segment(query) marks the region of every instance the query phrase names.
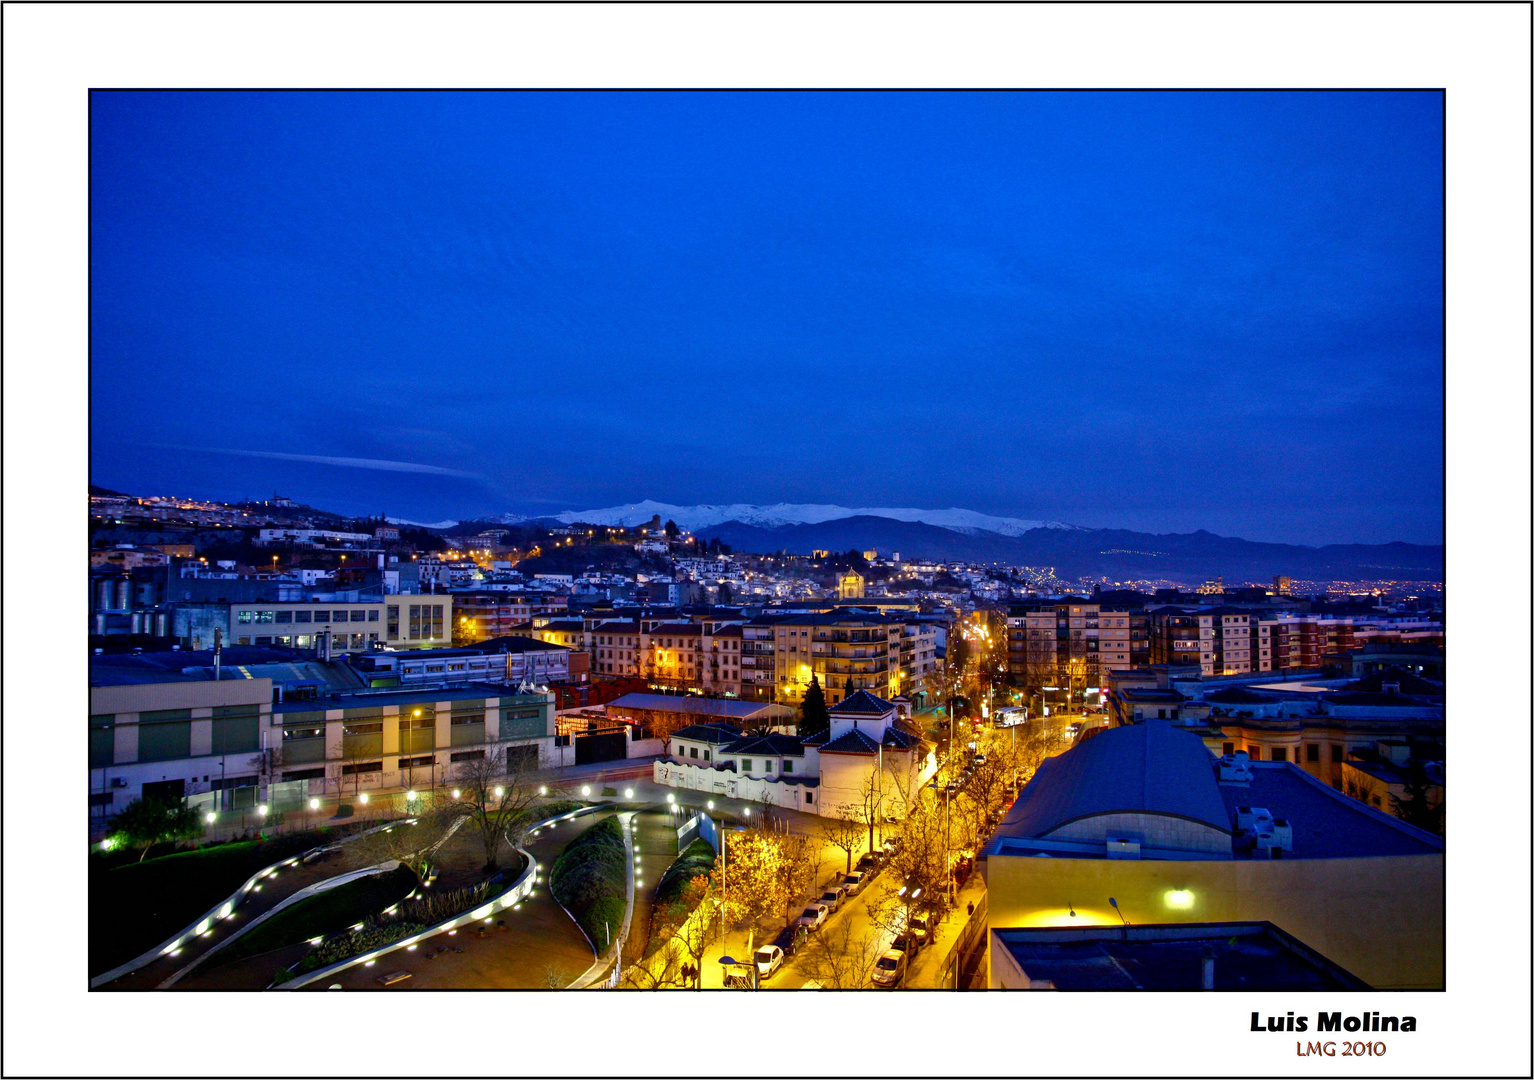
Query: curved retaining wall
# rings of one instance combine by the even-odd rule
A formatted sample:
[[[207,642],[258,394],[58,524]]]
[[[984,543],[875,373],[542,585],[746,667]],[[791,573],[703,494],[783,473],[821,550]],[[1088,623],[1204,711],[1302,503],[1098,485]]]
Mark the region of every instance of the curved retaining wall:
[[[359,965],[368,963],[388,954],[408,947],[440,933],[492,917],[494,912],[510,907],[524,899],[536,884],[539,868],[529,853],[518,846],[517,850],[526,859],[527,866],[514,884],[476,908],[433,925],[417,933],[380,947],[308,973],[281,984],[275,984],[268,989],[295,990]],[[606,807],[592,806],[543,819],[528,826],[529,831],[557,821],[568,820]]]
[[[185,927],[170,938],[135,958],[92,978],[88,984],[92,989],[110,982],[171,953],[210,928],[214,920],[228,918],[235,908],[261,880],[275,872],[283,866],[291,866],[317,851],[328,850],[390,826],[394,822],[387,822],[374,828],[343,839],[335,844],[310,849],[297,855],[276,862],[256,872],[232,894],[212,908],[197,920]]]

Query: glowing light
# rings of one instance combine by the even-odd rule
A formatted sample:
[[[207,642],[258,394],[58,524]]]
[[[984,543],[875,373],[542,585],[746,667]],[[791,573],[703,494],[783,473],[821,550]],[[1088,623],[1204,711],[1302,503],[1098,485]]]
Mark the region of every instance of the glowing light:
[[[589,785],[586,785],[581,787],[581,794],[584,796],[589,796],[591,792],[591,789]]]
[[[211,824],[215,822],[216,818],[216,814],[213,812],[208,812],[204,819],[206,823]]]
[[[544,796],[547,794],[547,790],[546,786],[540,786],[539,791],[539,796]]]
[[[407,790],[405,797],[407,802],[413,802],[417,797],[417,793],[413,790]]]
[[[309,801],[309,808],[312,810],[318,810],[320,807],[320,799],[316,798],[311,798]]]
[[[263,818],[267,816],[269,812],[269,808],[266,804],[262,804],[257,807],[258,814]]]
[[[624,793],[624,798],[633,798],[634,793],[632,788],[625,788]]]
[[[1169,890],[1164,895],[1164,901],[1167,907],[1177,909],[1187,909],[1192,907],[1194,903],[1194,894],[1189,890]]]
[[[366,805],[369,801],[369,795],[366,793],[361,793],[359,796],[359,801],[362,805]]]
[[[500,786],[496,786],[493,791],[494,796],[498,798],[502,797],[504,793],[504,788]]]

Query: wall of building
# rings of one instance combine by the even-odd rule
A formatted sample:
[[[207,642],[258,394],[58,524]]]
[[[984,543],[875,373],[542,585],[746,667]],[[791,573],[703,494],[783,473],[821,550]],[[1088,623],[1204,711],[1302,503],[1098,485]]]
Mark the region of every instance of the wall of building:
[[[1439,855],[1362,858],[1206,861],[1150,861],[992,856],[982,862],[987,883],[989,925],[996,928],[1035,926],[1116,925],[1120,921],[1107,899],[1112,896],[1130,923],[1268,920],[1371,985],[1383,989],[1441,989],[1444,985],[1444,859]],[[1188,901],[1187,907],[1172,907],[1167,893],[1178,893],[1171,901]]]

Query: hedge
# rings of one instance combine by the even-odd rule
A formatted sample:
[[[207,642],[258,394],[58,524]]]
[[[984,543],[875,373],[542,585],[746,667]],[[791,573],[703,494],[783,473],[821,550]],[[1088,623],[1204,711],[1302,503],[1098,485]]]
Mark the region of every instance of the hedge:
[[[710,875],[716,862],[715,850],[707,841],[700,838],[693,841],[689,846],[671,865],[658,883],[654,896],[654,907],[658,912],[680,899],[688,883],[695,877]]]
[[[616,816],[611,816],[581,834],[568,844],[552,866],[549,881],[552,894],[574,917],[600,952],[606,948],[610,933],[616,933],[621,924],[627,903],[627,863],[622,824]]]

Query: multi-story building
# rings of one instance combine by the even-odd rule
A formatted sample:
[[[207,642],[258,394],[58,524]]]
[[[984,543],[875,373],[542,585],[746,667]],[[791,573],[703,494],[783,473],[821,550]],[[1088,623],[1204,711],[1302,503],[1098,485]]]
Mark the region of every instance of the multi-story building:
[[[1257,620],[1250,612],[1223,606],[1192,609],[1176,607],[1153,608],[1148,612],[1150,641],[1149,662],[1153,664],[1173,664],[1198,663],[1205,675],[1242,674],[1253,670],[1254,624]]]
[[[277,645],[303,649],[328,649],[331,654],[364,652],[379,646],[394,648],[443,648],[452,642],[453,597],[439,596],[403,596],[356,602],[245,602],[229,604],[226,642],[237,645]]]
[[[1246,753],[1252,760],[1290,762],[1337,790],[1344,789],[1343,767],[1350,755],[1375,748],[1382,741],[1401,741],[1419,748],[1420,756],[1442,758],[1445,713],[1443,685],[1400,671],[1381,671],[1360,679],[1329,677],[1322,671],[1207,677],[1194,665],[1154,665],[1145,669],[1114,673],[1110,679],[1109,708],[1112,724],[1122,727],[1161,718],[1199,735],[1213,754]]]
[[[1145,612],[1132,609],[1111,608],[1070,598],[1061,602],[1012,607],[1008,616],[1008,672],[1015,685],[1028,686],[1059,685],[1073,689],[1104,685],[1108,672],[1143,665],[1151,660]]]
[[[562,615],[567,611],[568,603],[566,597],[532,593],[494,592],[456,592],[452,595],[459,639],[470,643],[513,634],[521,626],[537,618]]]

